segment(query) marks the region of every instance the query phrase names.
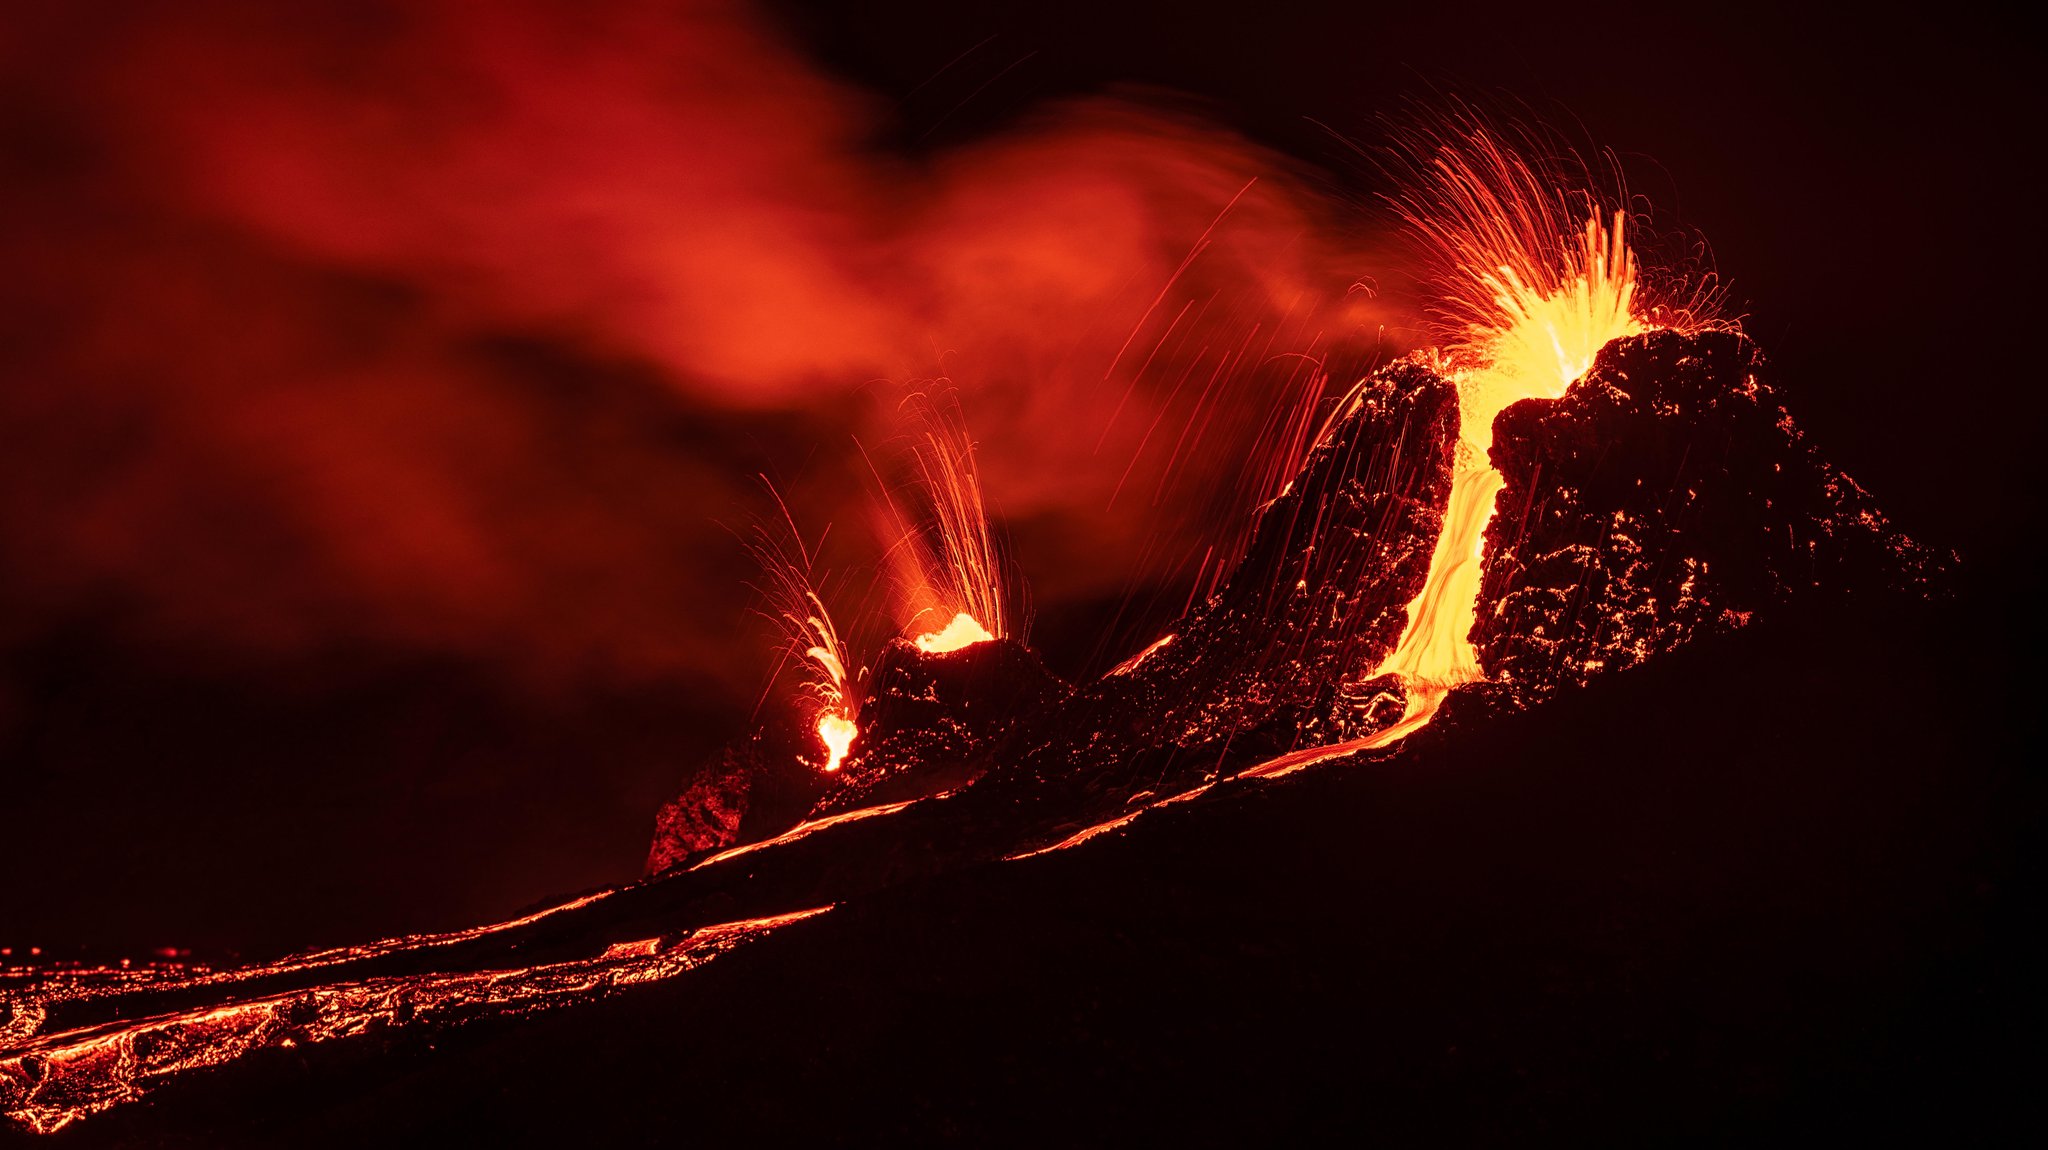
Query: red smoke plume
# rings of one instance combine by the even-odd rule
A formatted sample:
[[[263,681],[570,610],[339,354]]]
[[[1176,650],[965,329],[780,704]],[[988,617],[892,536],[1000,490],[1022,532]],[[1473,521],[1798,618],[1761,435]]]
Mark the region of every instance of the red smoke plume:
[[[1022,565],[1042,604],[1109,592],[1201,553],[1200,492],[1233,479],[1274,398],[1258,390],[1303,374],[1297,355],[1376,338],[1371,297],[1345,289],[1373,266],[1275,156],[1153,101],[1108,97],[1046,109],[1009,134],[935,156],[892,155],[870,143],[889,110],[813,69],[735,4],[448,3],[384,7],[347,3],[96,6],[18,29],[4,49],[8,185],[0,225],[7,377],[0,395],[0,640],[79,618],[137,635],[273,655],[360,644],[487,658],[531,680],[705,672],[729,666],[741,592],[738,548],[722,530],[761,468],[775,469],[806,522],[865,523],[845,502],[861,485],[852,436],[887,438],[903,385],[940,373],[959,381],[991,498],[1019,531]]]

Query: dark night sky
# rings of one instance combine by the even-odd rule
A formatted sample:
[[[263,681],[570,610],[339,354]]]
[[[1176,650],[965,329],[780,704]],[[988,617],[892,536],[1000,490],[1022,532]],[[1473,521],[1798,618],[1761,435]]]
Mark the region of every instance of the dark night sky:
[[[1370,275],[1399,298],[1402,273],[1372,205],[1386,184],[1339,136],[1371,149],[1403,100],[1447,90],[1516,101],[1622,156],[1634,190],[1704,237],[1806,429],[1915,536],[1960,549],[1981,578],[2027,590],[2037,551],[2028,447],[2041,420],[2026,284],[2037,259],[2031,66],[2017,30],[1946,8],[1937,23],[1661,6],[1247,5],[1233,14],[1115,0],[992,7],[883,0],[872,4],[634,5],[569,19],[542,5],[112,5],[11,19],[0,35],[0,554],[0,942],[262,949],[469,923],[637,872],[654,810],[696,760],[744,728],[769,662],[731,534],[766,470],[809,522],[857,534],[859,469],[846,434],[886,440],[892,388],[943,369],[959,379],[1056,668],[1089,666],[1121,590],[1168,574],[1234,473],[1228,444],[1154,508],[1102,499],[1137,442],[1091,457],[1109,359],[1176,261],[1249,173],[1263,189],[1201,271],[1218,338],[1272,317],[1252,273],[1332,300],[1333,343],[1399,317],[1393,303],[1346,313],[1344,287]],[[1145,380],[1137,404],[1174,411]]]

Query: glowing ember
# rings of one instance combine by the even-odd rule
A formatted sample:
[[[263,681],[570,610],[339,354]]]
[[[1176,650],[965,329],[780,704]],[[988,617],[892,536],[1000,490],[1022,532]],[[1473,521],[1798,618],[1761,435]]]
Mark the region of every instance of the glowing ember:
[[[828,752],[828,759],[823,769],[827,772],[836,772],[844,761],[858,732],[857,724],[836,711],[827,711],[818,720],[817,731]]]
[[[927,653],[941,653],[953,651],[981,642],[992,641],[995,637],[974,618],[965,612],[957,613],[944,628],[917,636],[913,641],[918,649]]]

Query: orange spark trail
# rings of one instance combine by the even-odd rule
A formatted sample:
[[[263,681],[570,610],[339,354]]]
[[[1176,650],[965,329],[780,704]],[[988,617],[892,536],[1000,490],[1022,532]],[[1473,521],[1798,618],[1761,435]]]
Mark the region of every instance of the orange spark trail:
[[[1567,205],[1531,165],[1479,130],[1457,147],[1443,146],[1430,167],[1437,183],[1423,188],[1402,210],[1448,266],[1447,287],[1467,294],[1447,300],[1446,312],[1464,316],[1465,328],[1449,341],[1460,407],[1451,494],[1423,589],[1410,604],[1402,637],[1372,675],[1397,674],[1407,691],[1407,710],[1393,725],[1364,737],[1290,752],[1238,773],[1240,779],[1273,779],[1325,761],[1392,745],[1428,724],[1453,688],[1485,677],[1469,637],[1476,620],[1486,530],[1505,481],[1489,460],[1494,420],[1510,404],[1529,398],[1560,398],[1607,342],[1649,329],[1632,308],[1637,286],[1636,264],[1626,241],[1626,215],[1589,216],[1572,241]],[[1132,822],[1145,811],[1198,796],[1206,785],[1073,833],[1063,841],[1013,858],[1070,848]],[[1112,673],[1126,671],[1171,639],[1170,635]],[[1327,434],[1340,417],[1334,413],[1321,434]]]
[[[1508,406],[1523,400],[1560,398],[1608,342],[1660,327],[1697,330],[1713,326],[1720,298],[1707,276],[1667,302],[1646,306],[1624,212],[1603,208],[1592,193],[1572,189],[1586,178],[1560,161],[1524,157],[1479,119],[1469,115],[1405,140],[1416,161],[1409,190],[1395,206],[1435,267],[1446,362],[1459,394],[1459,425],[1451,494],[1423,588],[1408,606],[1407,623],[1396,647],[1372,673],[1398,675],[1408,693],[1408,709],[1397,725],[1359,742],[1303,751],[1254,769],[1256,773],[1281,774],[1333,754],[1383,746],[1427,724],[1451,689],[1485,677],[1469,638],[1476,622],[1486,532],[1505,481],[1489,460],[1495,418]]]
[[[798,656],[804,671],[799,690],[810,699],[815,715],[815,728],[825,752],[822,770],[836,773],[849,753],[858,731],[859,696],[854,678],[850,675],[847,649],[812,581],[815,557],[804,545],[788,508],[772,485],[762,478],[782,515],[779,530],[757,522],[754,537],[744,543],[761,568],[766,583],[756,586],[769,605],[763,614],[781,630],[787,656]]]
[[[1631,309],[1636,287],[1635,263],[1626,242],[1626,216],[1616,211],[1607,225],[1597,217],[1586,219],[1576,247],[1543,242],[1541,233],[1449,236],[1461,261],[1489,260],[1492,271],[1470,272],[1470,286],[1490,292],[1490,313],[1465,301],[1476,315],[1458,352],[1465,365],[1454,372],[1459,398],[1459,430],[1449,502],[1423,590],[1408,606],[1408,623],[1398,644],[1374,673],[1398,675],[1410,693],[1408,717],[1433,714],[1450,688],[1484,677],[1468,635],[1475,626],[1486,529],[1505,481],[1489,460],[1494,420],[1512,402],[1559,398],[1607,342],[1647,330]],[[1459,167],[1456,158],[1439,160],[1437,169],[1474,210],[1505,212],[1489,179],[1533,177],[1526,169]],[[1480,154],[1499,166],[1512,163],[1511,156]],[[1560,257],[1552,264],[1539,263],[1547,249]],[[1506,250],[1484,248],[1484,243],[1513,243]]]
[[[930,514],[923,528],[904,523],[892,500],[886,504],[894,519],[899,542],[891,549],[908,602],[909,625],[916,647],[929,653],[949,651],[1011,635],[1012,620],[1006,599],[1006,567],[990,524],[979,480],[973,444],[955,400],[943,404],[921,391],[905,401],[919,428],[911,449],[918,489]]]

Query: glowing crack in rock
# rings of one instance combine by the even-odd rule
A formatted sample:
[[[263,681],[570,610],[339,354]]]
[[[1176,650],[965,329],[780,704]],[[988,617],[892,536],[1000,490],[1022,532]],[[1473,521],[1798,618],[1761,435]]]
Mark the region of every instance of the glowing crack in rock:
[[[1018,861],[1069,849],[1130,824],[1146,812],[1197,798],[1210,790],[1213,784],[1204,784],[1190,790],[1148,803],[1116,818],[1084,828],[1051,845],[1007,856],[1005,861]]]
[[[597,957],[531,967],[331,983],[206,1008],[80,1028],[49,1035],[0,1053],[0,1111],[33,1132],[50,1134],[84,1117],[141,1096],[155,1082],[174,1073],[222,1065],[258,1049],[318,1043],[367,1034],[382,1026],[454,1023],[485,1014],[517,1014],[599,999],[619,989],[674,977],[783,926],[830,911],[830,905],[702,927],[663,950],[656,939],[616,944]]]
[[[1126,675],[1134,671],[1144,664],[1151,656],[1170,645],[1176,637],[1172,632],[1150,644],[1108,672],[1110,676]]]
[[[617,889],[608,889],[569,900],[514,919],[450,932],[395,937],[372,942],[293,955],[276,961],[182,977],[154,980],[149,986],[158,991],[178,991],[220,988],[403,953],[421,953],[442,950],[531,926],[560,915],[590,907],[617,893]],[[93,997],[99,992],[96,987],[74,991],[63,989],[42,994],[36,1006],[43,1008],[75,998]]]
[[[773,838],[739,845],[704,859],[689,869],[695,870],[708,867],[764,849],[797,841],[819,831],[838,825],[896,813],[924,800],[909,800],[890,804],[852,810],[805,822]],[[946,799],[949,794],[931,796],[932,801]]]

